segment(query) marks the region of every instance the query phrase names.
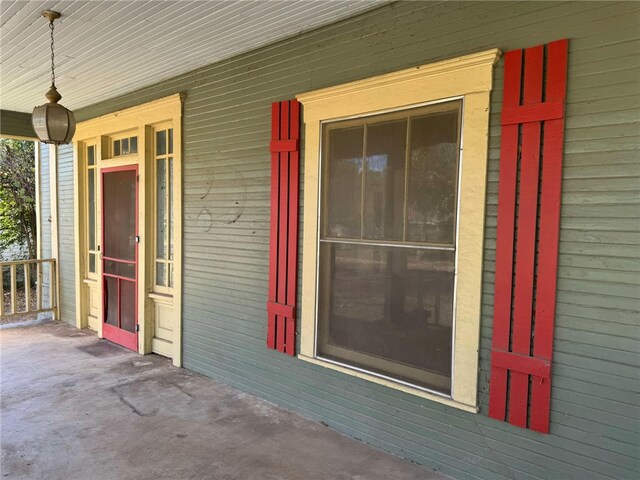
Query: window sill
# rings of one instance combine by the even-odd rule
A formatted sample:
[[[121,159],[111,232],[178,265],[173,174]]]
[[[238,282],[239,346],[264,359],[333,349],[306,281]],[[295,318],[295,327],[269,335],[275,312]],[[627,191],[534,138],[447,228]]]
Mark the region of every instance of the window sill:
[[[448,396],[429,392],[398,383],[373,375],[348,368],[318,359],[299,354],[296,356],[301,360],[346,374],[382,385],[413,395],[465,411],[472,413],[476,413],[479,411],[478,407],[461,403]]]

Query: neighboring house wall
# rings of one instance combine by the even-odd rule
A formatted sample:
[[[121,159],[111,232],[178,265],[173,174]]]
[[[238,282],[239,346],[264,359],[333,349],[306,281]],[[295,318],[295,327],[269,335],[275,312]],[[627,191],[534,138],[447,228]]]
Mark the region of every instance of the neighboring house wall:
[[[58,146],[58,218],[59,252],[60,300],[60,319],[75,326],[76,322],[75,315],[75,259],[73,181],[73,147],[69,145]]]
[[[638,363],[639,270],[638,185],[640,178],[638,143],[639,8],[637,3],[595,3],[414,2],[394,4],[76,112],[80,121],[177,92],[187,92],[184,110],[184,232],[183,346],[184,366],[324,422],[345,434],[459,478],[636,478],[640,469],[638,457],[640,425]],[[566,37],[570,39],[560,254],[550,436],[542,435],[487,418],[492,321],[495,236],[503,64],[497,64],[492,96],[479,393],[481,413],[471,414],[266,350],[266,312],[270,200],[270,103],[302,92],[491,48],[509,51]],[[73,195],[71,184],[61,185],[60,198]],[[73,288],[72,276],[63,276],[63,288]],[[47,216],[43,209],[43,244]]]
[[[30,138],[35,139],[36,136],[31,123],[31,114],[23,112],[17,112],[5,110],[0,110],[0,137],[13,137]]]
[[[0,251],[0,261],[10,261],[22,259],[25,259],[29,257],[27,247],[26,245],[14,245],[4,250]]]

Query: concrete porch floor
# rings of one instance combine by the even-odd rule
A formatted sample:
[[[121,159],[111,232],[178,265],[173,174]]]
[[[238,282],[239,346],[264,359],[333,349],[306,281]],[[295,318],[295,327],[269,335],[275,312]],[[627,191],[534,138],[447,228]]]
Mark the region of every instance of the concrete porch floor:
[[[119,479],[190,479],[243,480],[352,479],[365,480],[444,479],[449,478],[343,436],[320,424],[187,370],[172,367],[167,359],[154,355],[142,356],[61,323],[50,323],[0,330],[0,436],[2,452],[0,470],[3,479]]]

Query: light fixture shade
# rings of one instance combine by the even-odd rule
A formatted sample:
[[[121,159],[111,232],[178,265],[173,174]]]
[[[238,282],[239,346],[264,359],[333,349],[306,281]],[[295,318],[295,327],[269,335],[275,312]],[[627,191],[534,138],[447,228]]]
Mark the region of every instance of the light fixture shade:
[[[69,143],[72,139],[75,132],[76,124],[73,113],[65,107],[54,102],[35,107],[32,114],[32,123],[34,130],[40,141],[44,143],[57,145]]]

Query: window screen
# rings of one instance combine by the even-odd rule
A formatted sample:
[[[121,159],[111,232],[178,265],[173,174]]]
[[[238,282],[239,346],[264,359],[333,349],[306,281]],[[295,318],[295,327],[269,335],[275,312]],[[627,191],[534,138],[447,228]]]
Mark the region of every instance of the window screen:
[[[460,140],[461,100],[358,119],[323,124],[323,139],[319,260],[317,353],[320,357],[402,382],[450,394],[451,375],[456,229]]]

